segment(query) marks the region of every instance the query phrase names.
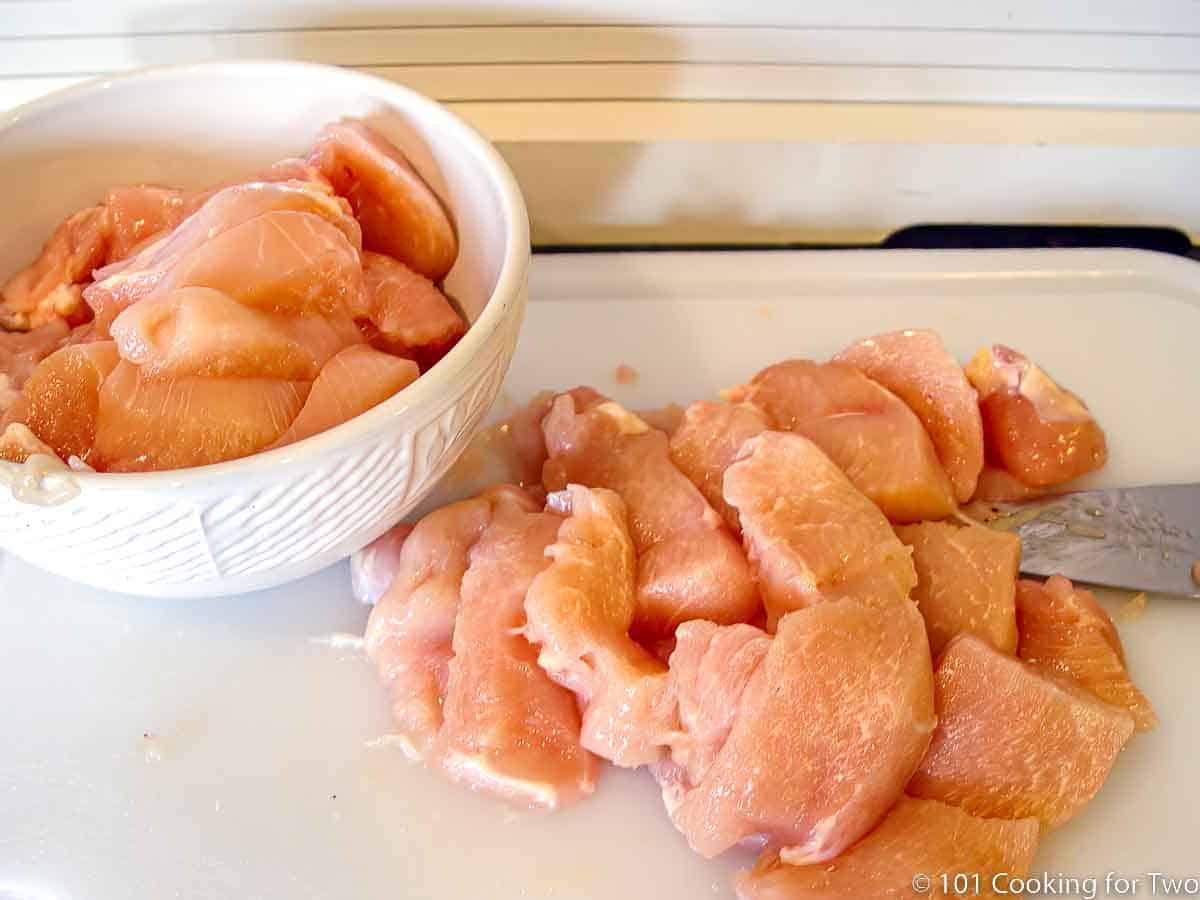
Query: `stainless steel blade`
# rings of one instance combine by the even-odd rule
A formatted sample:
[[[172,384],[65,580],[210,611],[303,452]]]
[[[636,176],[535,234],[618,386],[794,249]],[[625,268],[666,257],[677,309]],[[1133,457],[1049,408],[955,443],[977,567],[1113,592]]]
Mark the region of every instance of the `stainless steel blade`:
[[[1022,542],[1022,573],[1044,576],[1060,574],[1081,582],[1141,591],[1168,593],[1200,598],[1200,584],[1195,579],[1200,552],[1200,484],[1180,484],[1077,492],[1020,505],[1003,506],[1006,516],[991,524],[1017,532]]]

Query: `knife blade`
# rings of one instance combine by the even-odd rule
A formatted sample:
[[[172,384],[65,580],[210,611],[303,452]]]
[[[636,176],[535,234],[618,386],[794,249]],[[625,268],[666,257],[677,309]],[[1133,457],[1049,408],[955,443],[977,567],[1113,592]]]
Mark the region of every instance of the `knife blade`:
[[[1022,548],[1021,572],[1041,576],[1060,574],[1073,580],[1095,585],[1200,598],[1200,484],[1191,483],[1074,492],[1020,504],[998,504],[1002,517],[990,523],[994,527],[1015,532],[1020,537]]]

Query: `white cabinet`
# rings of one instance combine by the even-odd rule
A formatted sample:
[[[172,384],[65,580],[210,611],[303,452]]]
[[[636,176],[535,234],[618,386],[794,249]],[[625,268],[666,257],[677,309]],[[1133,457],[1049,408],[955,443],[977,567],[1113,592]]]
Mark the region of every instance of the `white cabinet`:
[[[0,5],[0,108],[83,79],[144,65],[235,58],[289,57],[362,68],[403,82],[454,106],[498,143],[526,187],[537,242],[870,241],[902,225],[933,221],[1108,222],[1173,225],[1200,235],[1200,193],[1187,188],[1200,163],[1200,4],[1186,0],[1132,3],[1109,0],[1004,3],[931,0],[903,4],[760,2],[753,4],[656,0],[411,4],[370,0],[244,0],[238,3],[58,0],[11,0]]]

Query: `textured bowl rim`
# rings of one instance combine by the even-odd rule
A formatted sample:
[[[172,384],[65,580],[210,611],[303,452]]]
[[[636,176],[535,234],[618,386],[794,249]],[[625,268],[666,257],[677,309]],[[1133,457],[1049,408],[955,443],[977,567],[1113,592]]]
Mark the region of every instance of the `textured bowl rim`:
[[[504,255],[495,286],[477,318],[452,350],[424,375],[382,403],[337,426],[284,447],[259,452],[246,457],[203,466],[136,473],[109,473],[55,470],[45,474],[50,478],[68,476],[85,490],[143,490],[192,486],[228,475],[269,474],[283,466],[353,447],[368,437],[386,430],[389,422],[410,408],[436,404],[439,397],[447,397],[452,384],[474,355],[483,350],[493,333],[505,323],[526,283],[530,252],[529,225],[524,198],[510,168],[490,142],[444,105],[405,86],[374,75],[318,63],[272,60],[248,60],[233,62],[208,62],[147,67],[66,87],[0,114],[0,135],[25,119],[110,88],[114,85],[142,81],[166,82],[208,75],[248,79],[267,74],[340,81],[348,88],[416,113],[420,118],[434,121],[468,151],[497,191],[505,224]],[[0,466],[19,471],[22,465],[0,460]]]

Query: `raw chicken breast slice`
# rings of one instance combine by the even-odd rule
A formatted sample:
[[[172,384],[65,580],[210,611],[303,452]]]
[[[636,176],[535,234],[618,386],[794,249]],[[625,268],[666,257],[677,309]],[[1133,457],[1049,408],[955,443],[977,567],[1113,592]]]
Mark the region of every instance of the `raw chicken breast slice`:
[[[881,334],[858,341],[839,353],[834,359],[851,365],[898,396],[914,411],[930,435],[939,459],[950,478],[958,501],[965,504],[973,495],[984,461],[983,429],[977,395],[956,359],[947,351],[940,337],[931,330],[905,330]]]
[[[1126,710],[1107,704],[1067,679],[1056,678],[1031,665],[1001,653],[972,635],[964,634],[953,639],[944,650],[935,673],[938,724],[928,753],[908,788],[908,793],[957,805],[975,815],[1006,818],[1037,817],[1045,827],[1059,826],[1077,814],[1102,786],[1122,748],[1134,732],[1134,719]]]
[[[389,530],[365,547],[353,554],[350,561],[351,591],[356,600],[366,605],[375,605],[384,595],[392,583],[399,569],[403,546],[415,528],[412,524],[400,523]]]
[[[4,420],[22,422],[64,462],[73,456],[88,463],[96,436],[100,387],[118,363],[119,356],[114,342],[94,342],[64,347],[52,354],[41,362],[25,384],[22,396]]]
[[[0,432],[9,424],[21,421],[23,414],[21,410],[15,408],[21,400],[22,395],[20,391],[14,388],[12,380],[5,374],[0,374]]]
[[[56,317],[29,331],[0,332],[0,369],[11,390],[20,390],[37,365],[48,356],[70,341],[72,330],[65,319]]]
[[[394,716],[411,756],[423,759],[452,779],[527,805],[555,808],[592,792],[597,762],[579,745],[579,716],[572,693],[553,683],[537,665],[535,649],[520,635],[525,626],[524,598],[532,580],[550,563],[544,552],[562,523],[557,515],[540,512],[538,502],[518,488],[500,486],[472,499],[441,508],[422,519],[403,542],[394,580],[372,612],[366,630],[366,648],[390,693]]]
[[[668,799],[673,821],[696,851],[709,858],[745,840],[757,840],[779,848],[783,861],[798,865],[831,860],[873,828],[898,799],[926,751],[934,725],[932,672],[923,622],[913,603],[875,607],[843,599],[794,612],[784,618],[762,661],[745,683],[728,736],[702,778]],[[735,642],[751,643],[743,627]],[[672,673],[684,663],[672,657]],[[722,726],[727,711],[716,708]]]
[[[966,367],[966,375],[979,393],[986,445],[989,457],[1025,484],[1032,487],[1054,486],[1102,467],[1107,459],[1105,434],[1081,400],[1055,383],[1043,370],[1019,352],[998,344],[980,350]]]
[[[1015,598],[1020,558],[1020,541],[1015,534],[997,531],[978,525],[963,527],[939,521],[896,527],[898,538],[912,548],[917,584],[912,594],[926,622],[931,651],[936,657],[953,636],[964,632],[973,634],[1004,653],[1015,654],[1017,646],[1017,632]]]
[[[957,808],[935,801],[902,797],[876,829],[843,853],[833,865],[792,866],[782,862],[774,852],[765,853],[751,870],[737,875],[738,900],[909,900],[918,894],[939,900],[953,900],[962,894],[942,891],[944,875],[952,886],[956,875],[964,875],[972,897],[996,898],[1018,896],[1018,880],[1027,876],[1039,842],[1039,824],[1035,818],[1013,820],[977,818]],[[930,891],[918,892],[913,887],[915,874],[929,874]]]
[[[125,260],[153,240],[176,227],[203,204],[210,194],[146,185],[119,187],[109,191],[103,204],[110,216],[111,238],[104,263],[111,264]]]
[[[159,296],[166,290],[198,285],[222,291],[240,303],[266,311],[299,315],[325,315],[355,318],[365,311],[360,255],[338,227],[313,213],[285,210],[265,213],[219,234],[183,256],[149,296]]]
[[[288,158],[274,163],[250,177],[240,177],[203,190],[181,190],[150,185],[140,185],[115,188],[107,194],[104,205],[111,213],[113,233],[106,263],[111,264],[126,259],[176,227],[221,190],[249,183],[264,182],[292,182],[309,183],[316,189],[332,197],[332,187],[320,172],[304,159]],[[361,246],[361,238],[356,245]]]
[[[525,597],[532,581],[550,563],[546,551],[558,533],[562,517],[538,511],[536,501],[516,488],[494,494],[491,521],[469,552],[470,563],[461,583],[461,602],[455,623],[443,705],[443,724],[431,746],[430,759],[448,778],[531,807],[554,810],[592,793],[597,775],[597,760],[580,745],[580,715],[572,692],[553,682],[538,665],[536,649],[522,636],[526,624]]]
[[[733,404],[709,401],[699,401],[688,406],[670,440],[671,460],[693,482],[715,510],[719,512],[733,531],[739,534],[740,526],[736,510],[725,501],[723,493],[724,473],[733,462],[746,440],[770,428],[766,415],[757,407],[749,403]]]
[[[25,425],[18,422],[11,422],[0,428],[0,460],[20,464],[26,463],[33,457],[47,457],[52,463],[56,458],[53,449],[40,440]]]
[[[905,603],[917,580],[908,548],[901,543],[878,508],[860,492],[815,443],[797,434],[767,431],[743,443],[738,460],[725,471],[724,497],[739,516],[745,545],[767,610],[769,630],[788,612],[846,596],[876,604]]]
[[[279,447],[294,443],[348,421],[390,398],[416,379],[420,372],[411,360],[401,359],[360,344],[346,347],[328,360],[314,382],[303,407],[290,426],[271,446]]]
[[[255,182],[306,182],[327,195],[333,196],[332,187],[320,172],[306,161],[298,158],[287,158],[279,161],[251,176],[231,179],[209,188],[198,190],[180,190],[149,185],[141,185],[116,188],[109,192],[104,205],[112,212],[113,236],[107,263],[112,264],[127,259],[173,229],[221,190]]]
[[[123,358],[139,366],[144,377],[175,377],[193,375],[220,377],[267,377],[310,381],[318,377],[324,365],[341,350],[363,342],[354,320],[344,313],[324,315],[288,315],[260,310],[241,304],[221,291],[203,287],[189,287],[151,296],[123,311],[112,324],[111,333]]]
[[[1049,490],[1027,485],[1007,470],[996,466],[986,465],[982,471],[972,500],[984,503],[1003,503],[1020,502],[1045,496]]]
[[[363,242],[368,249],[394,257],[427,278],[438,282],[448,274],[457,256],[458,242],[454,227],[442,203],[397,147],[362,121],[346,120],[328,126],[322,131],[309,159],[325,176],[339,195],[348,199],[363,230]]]
[[[1125,663],[1123,646],[1113,622],[1091,592],[1077,587],[1063,576],[1053,576],[1044,583],[1021,579],[1016,588],[1016,609],[1020,635],[1019,656],[1024,660],[1072,679],[1104,701],[1127,710],[1132,714],[1138,731],[1155,728],[1158,720],[1149,701],[1131,680]]]
[[[366,649],[390,695],[394,720],[407,743],[406,751],[415,758],[423,757],[443,723],[442,698],[446,690],[449,663],[453,656],[452,641],[463,579],[469,563],[469,552],[490,522],[498,488],[477,497],[443,507],[420,519],[403,543],[391,582],[370,614],[365,633]]]
[[[667,438],[619,405],[586,388],[557,396],[542,424],[548,457],[542,475],[547,491],[561,490],[569,483],[610,489],[619,494],[627,506],[630,530],[638,556],[637,601],[632,634],[641,642],[669,637],[679,623],[698,617],[725,624],[749,620],[760,606],[745,555],[728,528],[696,488],[671,462]]]
[[[82,291],[91,281],[94,270],[123,260],[155,238],[175,227],[200,206],[207,194],[144,185],[115,188],[109,191],[101,205],[81,210],[67,219],[55,232],[32,264],[9,280],[1,293],[4,301],[0,306],[0,325],[27,329],[60,316],[78,322],[90,318],[90,311],[82,300]]]
[[[668,810],[677,807],[686,786],[699,784],[712,767],[725,743],[740,712],[742,696],[770,649],[772,639],[760,629],[749,625],[720,626],[704,620],[694,620],[680,625],[676,632],[676,644],[670,656],[670,689],[678,705],[679,732],[670,742],[671,762],[679,768],[671,784],[663,784]]]
[[[102,206],[93,206],[75,213],[58,226],[32,264],[10,277],[0,290],[0,328],[23,331],[37,328],[59,318],[81,321],[87,314],[81,303],[82,286],[91,280],[93,270],[104,264],[108,252],[112,227],[108,210]]]
[[[250,181],[270,182],[293,181],[313,183],[329,193],[333,193],[332,187],[321,171],[308,160],[294,157],[277,161],[258,173]]]
[[[976,491],[970,502],[961,508],[963,515],[980,522],[987,523],[1012,514],[1013,510],[1004,508],[1006,504],[1022,503],[1051,495],[1062,490],[1070,490],[1070,483],[1042,488],[1028,486],[1006,470],[989,464],[985,466],[981,474]]]
[[[259,378],[209,378],[194,376],[170,379],[146,379],[133,364],[121,360],[100,388],[92,466],[102,471],[148,471],[199,466],[242,457],[258,452],[276,440],[296,418],[311,388],[307,382]]]
[[[364,290],[368,317],[378,333],[375,343],[381,349],[411,357],[421,365],[426,370],[446,354],[466,331],[466,323],[439,288],[431,281],[391,257],[365,250],[362,262]]]
[[[920,420],[896,395],[852,367],[840,362],[821,364],[806,360],[793,360],[774,365],[758,373],[748,385],[728,391],[728,400],[751,402],[763,409],[776,428],[797,433],[812,440],[842,469],[856,487],[876,504],[891,521],[906,522],[946,518],[957,509],[953,487]]]
[[[526,638],[539,647],[538,664],[557,682],[575,693],[582,712],[582,745],[590,751],[619,765],[632,767],[658,761],[674,727],[675,705],[668,688],[666,667],[628,636],[636,607],[635,589],[636,555],[626,525],[626,508],[619,496],[609,490],[570,485],[564,491],[550,495],[547,506],[565,515],[553,544],[545,551],[552,561],[549,567],[535,578],[526,597]]]
[[[683,407],[674,403],[669,403],[663,406],[636,410],[635,415],[643,420],[651,427],[664,432],[671,439],[682,423],[685,411]]]
[[[84,290],[84,299],[95,313],[97,327],[105,336],[117,314],[153,291],[184,258],[213,239],[264,214],[274,212],[298,212],[314,214],[336,227],[356,253],[361,249],[361,232],[347,205],[314,183],[288,182],[251,182],[219,190],[176,228],[131,257],[95,272],[96,281]],[[229,247],[234,260],[241,260],[251,269],[255,263],[257,243]],[[212,266],[216,263],[210,257],[202,257]],[[218,284],[205,284],[209,287],[222,287]]]

